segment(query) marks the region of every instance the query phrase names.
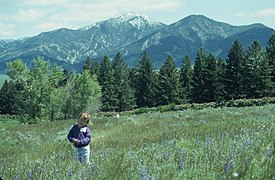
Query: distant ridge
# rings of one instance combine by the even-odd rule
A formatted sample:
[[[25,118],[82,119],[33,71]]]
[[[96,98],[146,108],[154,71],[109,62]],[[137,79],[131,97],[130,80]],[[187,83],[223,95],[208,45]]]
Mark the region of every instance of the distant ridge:
[[[123,56],[128,65],[135,66],[139,60],[142,52],[146,51],[152,59],[156,68],[160,67],[169,53],[173,57],[178,67],[182,63],[182,59],[187,53],[193,61],[199,48],[203,48],[208,52],[212,52],[217,56],[225,59],[230,48],[234,40],[239,39],[245,49],[250,46],[253,41],[258,40],[264,48],[271,35],[275,33],[274,29],[258,23],[244,26],[233,26],[223,22],[219,22],[201,15],[191,15],[169,25],[155,21],[148,16],[135,13],[127,13],[116,17],[74,30],[63,28],[52,31],[42,33],[36,36],[12,41],[0,40],[0,71],[6,69],[6,62],[19,58],[28,63],[34,58],[38,56],[43,56],[52,62],[60,65],[71,70],[80,70],[88,55],[92,59],[102,60],[103,56],[108,55],[111,59],[119,51]]]

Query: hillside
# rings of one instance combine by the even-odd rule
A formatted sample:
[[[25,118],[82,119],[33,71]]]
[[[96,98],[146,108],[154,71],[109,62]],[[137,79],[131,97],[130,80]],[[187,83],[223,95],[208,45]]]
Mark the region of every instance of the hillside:
[[[274,105],[237,108],[233,107],[217,108],[208,108],[197,110],[187,110],[161,113],[157,112],[130,116],[125,115],[118,117],[94,116],[90,127],[93,137],[91,145],[91,165],[81,166],[73,159],[73,147],[66,139],[69,128],[76,120],[64,121],[46,122],[30,125],[17,123],[17,119],[12,119],[5,117],[0,117],[0,131],[5,133],[0,134],[1,141],[0,146],[1,156],[0,177],[4,179],[71,179],[167,179],[216,179],[222,177],[228,179],[234,178],[247,179],[272,179],[274,175],[274,150],[273,146],[275,133],[273,121],[275,117]]]
[[[44,32],[36,36],[12,41],[0,40],[0,71],[6,70],[6,63],[19,58],[24,60],[24,62],[29,63],[38,56],[43,56],[50,61],[71,70],[80,70],[88,55],[91,59],[102,60],[103,56],[107,55],[112,59],[119,50],[129,66],[135,66],[139,60],[142,52],[146,50],[152,58],[156,67],[159,68],[170,53],[175,60],[178,67],[181,63],[183,57],[187,54],[191,57],[193,62],[199,48],[203,47],[208,52],[212,52],[217,56],[226,59],[227,53],[234,41],[238,38],[245,49],[250,46],[253,41],[258,40],[264,48],[271,35],[275,33],[274,29],[267,27],[262,24],[254,24],[243,26],[235,26],[222,22],[218,22],[201,15],[192,15],[184,18],[172,24],[168,25],[153,20],[145,15],[133,13],[127,13],[119,16],[74,30],[63,28],[48,32]]]
[[[185,55],[189,55],[194,63],[199,48],[203,48],[207,52],[212,52],[215,56],[223,58],[224,60],[227,58],[228,52],[232,46],[233,42],[237,39],[240,41],[244,49],[248,47],[256,40],[258,40],[264,48],[268,40],[275,31],[272,29],[267,27],[262,24],[255,24],[243,26],[235,26],[225,23],[216,21],[201,15],[191,15],[163,28],[162,28],[147,36],[131,44],[117,50],[116,51],[124,52],[126,61],[132,65],[137,64],[137,52],[141,52],[146,51],[152,58],[157,66],[160,67],[169,54],[174,58],[175,62],[178,67],[182,64],[182,60]]]

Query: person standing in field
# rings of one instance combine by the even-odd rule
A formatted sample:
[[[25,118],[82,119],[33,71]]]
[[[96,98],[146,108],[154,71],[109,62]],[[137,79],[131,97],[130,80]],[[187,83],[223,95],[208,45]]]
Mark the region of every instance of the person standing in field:
[[[70,142],[74,144],[74,153],[76,160],[80,161],[82,163],[90,164],[89,163],[90,150],[89,143],[91,142],[92,138],[90,130],[88,127],[88,126],[90,119],[90,114],[87,112],[82,112],[79,116],[76,124],[74,125],[73,125],[68,134],[67,137]]]

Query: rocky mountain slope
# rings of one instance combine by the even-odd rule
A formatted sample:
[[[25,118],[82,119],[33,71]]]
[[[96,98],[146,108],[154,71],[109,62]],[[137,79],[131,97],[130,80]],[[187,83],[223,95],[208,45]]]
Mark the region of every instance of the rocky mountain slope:
[[[275,31],[261,24],[255,24],[243,26],[234,26],[224,23],[215,21],[204,16],[200,15],[191,15],[174,23],[156,31],[153,33],[131,44],[117,50],[116,51],[124,52],[126,56],[125,58],[130,63],[135,64],[136,52],[141,52],[146,50],[157,66],[161,65],[167,57],[168,54],[172,55],[178,66],[182,65],[182,60],[185,54],[190,56],[193,61],[194,61],[199,48],[204,48],[206,52],[212,52],[218,57],[226,58],[229,50],[232,46],[233,42],[237,39],[242,43],[244,49],[251,45],[254,40],[258,40],[264,48],[268,40]]]
[[[234,40],[239,39],[244,48],[248,47],[254,40],[258,40],[264,47],[272,34],[275,33],[274,29],[265,26],[261,24],[255,24],[244,26],[233,26],[222,22],[218,22],[201,15],[192,15],[182,19],[170,25],[166,25],[160,22],[156,22],[147,16],[134,13],[128,13],[75,30],[67,29],[63,28],[53,31],[41,33],[37,36],[11,41],[0,40],[0,71],[6,68],[6,62],[19,58],[28,63],[38,56],[43,56],[45,59],[62,66],[71,70],[80,70],[83,63],[88,56],[92,59],[102,60],[103,55],[107,55],[112,59],[117,52],[121,52],[126,62],[131,66],[135,66],[139,60],[143,51],[147,51],[157,68],[161,66],[169,54],[173,56],[178,66],[182,63],[183,56],[187,54],[191,57],[193,61],[199,48],[203,47],[208,52],[212,52],[216,55],[225,59],[230,48]]]

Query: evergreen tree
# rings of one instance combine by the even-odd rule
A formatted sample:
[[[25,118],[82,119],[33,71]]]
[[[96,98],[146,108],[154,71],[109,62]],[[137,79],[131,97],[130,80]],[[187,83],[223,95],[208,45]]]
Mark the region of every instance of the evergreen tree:
[[[224,83],[225,75],[226,64],[224,60],[220,58],[219,58],[217,62],[217,79],[216,90],[216,94],[215,101],[220,102],[221,102],[225,100],[225,87]]]
[[[271,74],[272,88],[272,96],[275,96],[275,34],[273,34],[270,38],[267,43],[266,49],[267,57],[269,61],[269,65],[271,70]]]
[[[22,83],[14,82],[15,90],[15,107],[16,113],[14,114],[19,115],[25,115],[27,111],[28,105],[26,102],[27,102],[27,99],[25,87]],[[11,82],[13,82],[12,80]]]
[[[241,72],[242,77],[241,86],[242,98],[252,98],[254,95],[256,89],[255,84],[255,79],[254,62],[254,58],[250,58],[249,59],[248,54],[247,51],[244,59],[242,63]]]
[[[217,63],[215,58],[213,54],[211,53],[210,53],[206,60],[205,73],[204,77],[205,91],[206,92],[204,96],[204,101],[207,102],[212,102],[216,100],[217,92],[217,80],[218,82],[217,73]]]
[[[101,104],[101,109],[104,111],[113,111],[117,109],[117,99],[115,91],[114,74],[111,62],[107,56],[104,56],[103,60],[100,65],[100,67],[98,79],[101,86],[102,91]]]
[[[91,67],[91,61],[89,55],[86,59],[86,60],[83,66],[83,71],[88,70],[90,73]]]
[[[16,90],[15,92],[14,87],[12,81],[8,82],[6,79],[2,86],[0,90],[0,114],[16,114],[16,109],[14,109],[15,104],[15,100]]]
[[[261,97],[268,96],[271,94],[271,70],[269,64],[269,62],[259,42],[258,41],[254,41],[250,47],[248,49],[246,53],[247,64],[249,64],[245,67],[249,67],[247,69],[249,77],[246,77],[251,80],[247,82],[250,83],[247,85],[248,89],[247,92],[248,98],[257,98]]]
[[[259,66],[262,60],[263,62],[264,58],[264,54],[260,45],[258,41],[254,41],[252,45],[250,46],[246,52],[246,54],[243,65],[242,72],[242,91],[246,96],[244,97],[251,98],[258,98],[259,96],[259,88],[260,81],[262,81],[260,78]]]
[[[169,54],[168,57],[165,62],[160,69],[158,77],[159,77],[158,93],[159,101],[159,105],[166,105],[172,103],[178,104],[180,102],[179,85],[179,74],[177,71],[176,66],[173,59]]]
[[[193,82],[192,81],[193,75],[193,71],[190,57],[187,55],[186,55],[183,60],[183,63],[181,67],[180,68],[180,93],[181,101],[185,103],[191,101],[192,86]]]
[[[72,80],[73,76],[73,73],[66,69],[63,70],[63,75],[64,79],[60,81],[58,85],[59,87],[63,87]]]
[[[205,79],[206,68],[205,70],[206,62],[206,56],[205,52],[203,48],[200,48],[197,54],[194,66],[193,85],[192,96],[192,100],[197,103],[201,103],[206,101],[205,99],[206,91]]]
[[[141,60],[139,63],[139,67],[137,71],[136,93],[137,102],[137,106],[140,107],[151,107],[155,105],[156,104],[155,100],[156,96],[156,76],[153,70],[153,65],[151,60],[147,54],[148,53],[144,52]]]
[[[96,60],[95,60],[93,61],[92,61],[90,69],[90,74],[93,75],[99,76],[100,67],[100,63]]]
[[[121,111],[130,110],[134,108],[135,106],[134,92],[132,88],[130,86],[129,75],[129,71],[126,64],[122,58],[121,57],[120,53],[118,52],[115,56],[112,66],[114,71],[114,77],[115,87],[114,85],[115,92],[117,99],[116,103],[117,111]]]
[[[257,78],[258,81],[256,93],[259,98],[265,97],[272,96],[273,92],[272,89],[274,84],[272,83],[271,79],[271,67],[269,66],[269,62],[267,58],[265,53],[262,53],[263,55],[259,62],[256,70]]]
[[[242,93],[241,91],[242,75],[241,70],[242,72],[242,66],[244,59],[244,55],[242,47],[239,41],[237,40],[235,41],[234,42],[232,47],[229,51],[227,61],[225,76],[225,87],[227,99],[236,99],[240,98]]]
[[[137,78],[137,73],[138,73],[136,68],[134,67],[130,68],[129,69],[129,78],[130,86],[133,90],[134,92],[135,95],[136,93],[136,91],[137,81],[138,83]]]

